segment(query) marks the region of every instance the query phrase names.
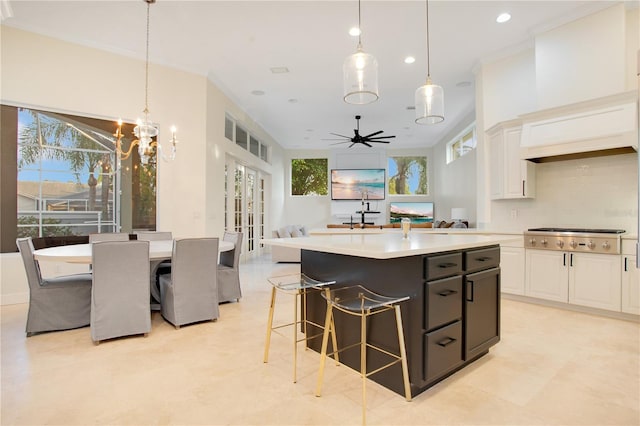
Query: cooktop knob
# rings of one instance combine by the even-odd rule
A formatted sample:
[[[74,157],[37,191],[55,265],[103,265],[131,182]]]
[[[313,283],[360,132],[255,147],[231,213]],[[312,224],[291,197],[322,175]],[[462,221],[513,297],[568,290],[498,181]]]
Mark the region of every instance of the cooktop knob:
[[[609,242],[607,241],[606,241],[602,244],[602,248],[605,250],[607,250],[611,247]]]
[[[595,243],[592,242],[594,241],[590,241],[587,243],[587,247],[590,249],[594,249],[595,247]]]
[[[542,239],[541,242],[542,245],[545,246],[547,245],[547,241],[546,239]]]
[[[536,245],[536,241],[535,238],[530,238],[529,243],[531,246],[535,246]]]
[[[577,246],[577,242],[575,240],[571,240],[569,244],[572,249],[575,249]]]
[[[563,248],[564,244],[564,241],[562,240],[558,240],[556,243],[556,244],[559,248]]]

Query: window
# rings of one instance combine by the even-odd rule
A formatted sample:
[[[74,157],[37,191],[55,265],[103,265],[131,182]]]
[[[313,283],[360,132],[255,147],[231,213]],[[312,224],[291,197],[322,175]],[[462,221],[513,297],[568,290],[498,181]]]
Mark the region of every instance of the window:
[[[225,129],[224,127],[225,138],[235,143],[255,156],[266,162],[269,162],[269,149],[268,145],[263,143],[248,131],[237,123],[232,117],[225,113]]]
[[[247,144],[248,142],[248,134],[246,130],[239,126],[236,126],[236,144],[243,148],[243,149],[247,150],[248,146]]]
[[[17,207],[16,222],[11,230],[3,224],[3,232],[15,233],[15,237],[33,237],[71,235],[85,235],[96,232],[130,232],[135,229],[155,229],[156,209],[156,167],[154,158],[146,165],[141,165],[137,149],[133,149],[130,158],[119,162],[114,151],[115,143],[113,133],[117,123],[103,120],[24,108],[3,107],[3,111],[13,108],[14,113],[3,116],[3,124],[17,129],[13,135],[17,149],[14,156],[3,156],[3,168],[5,161],[15,161],[16,173],[15,194],[3,194],[3,200],[15,197]],[[132,135],[133,124],[123,124],[123,134]],[[127,149],[132,138],[124,137],[122,146]],[[10,119],[15,123],[4,122]]]
[[[451,141],[447,145],[447,164],[467,154],[476,148],[476,127],[474,122],[459,134]]]
[[[428,183],[427,162],[427,157],[421,156],[407,156],[403,157],[388,157],[388,169],[389,173],[388,184],[388,191],[390,195],[428,195],[429,191]]]
[[[327,183],[328,179],[328,160],[324,157],[319,159],[291,159],[291,195],[303,196],[322,195],[328,195]]]
[[[228,140],[233,141],[234,141],[234,133],[235,123],[232,118],[228,117],[230,116],[225,116],[225,136]]]

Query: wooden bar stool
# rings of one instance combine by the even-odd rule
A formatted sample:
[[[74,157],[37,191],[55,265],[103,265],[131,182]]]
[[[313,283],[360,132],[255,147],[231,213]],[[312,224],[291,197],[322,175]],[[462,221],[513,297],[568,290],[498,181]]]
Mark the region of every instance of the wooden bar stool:
[[[263,362],[267,364],[270,346],[271,333],[275,332],[282,335],[278,330],[285,327],[292,327],[293,331],[293,382],[296,383],[297,379],[297,343],[304,342],[328,334],[321,332],[309,335],[310,331],[307,325],[311,325],[323,331],[325,325],[316,323],[308,319],[306,307],[306,297],[308,291],[319,289],[336,283],[333,281],[317,281],[303,274],[290,274],[288,275],[278,276],[269,278],[268,280],[272,286],[271,298],[268,321]],[[294,296],[293,322],[273,326],[273,321],[276,297],[277,290]],[[335,346],[335,332],[333,326],[333,321],[329,321],[329,327]],[[301,301],[302,311],[300,320],[298,318],[298,297]],[[298,334],[300,327],[301,326],[304,337],[299,337]]]
[[[321,391],[326,357],[333,355],[338,362],[338,353],[357,346],[360,346],[360,374],[362,378],[362,423],[365,424],[366,416],[366,383],[367,377],[401,362],[405,395],[407,402],[412,400],[411,394],[406,353],[400,307],[400,303],[409,299],[409,297],[388,297],[377,294],[357,284],[357,286],[333,289],[324,288],[322,295],[327,300],[327,308],[321,352],[320,367],[317,381],[316,396],[321,396]],[[390,310],[395,310],[396,325],[398,336],[399,350],[400,354],[396,354],[371,344],[367,342],[367,317],[385,312]],[[335,330],[333,326],[333,309],[337,309],[347,314],[360,317],[361,329],[360,341],[339,349],[336,343]],[[367,372],[367,359],[366,354],[367,348],[378,351],[389,357],[392,361],[372,371]],[[329,323],[334,331],[332,343],[334,352],[327,354]]]

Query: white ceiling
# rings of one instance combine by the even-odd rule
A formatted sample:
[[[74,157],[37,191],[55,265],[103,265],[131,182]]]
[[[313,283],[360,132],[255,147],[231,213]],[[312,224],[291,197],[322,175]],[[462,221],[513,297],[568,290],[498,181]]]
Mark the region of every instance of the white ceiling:
[[[362,1],[362,39],[364,50],[377,58],[379,67],[380,100],[360,107],[342,102],[342,62],[355,51],[357,39],[348,35],[348,30],[358,24],[358,1],[214,1],[158,0],[151,7],[150,61],[207,76],[286,149],[325,149],[330,147],[331,132],[351,135],[355,126],[354,115],[361,114],[361,135],[383,129],[386,135],[396,135],[389,146],[395,148],[431,146],[438,142],[475,108],[474,68],[483,62],[533,45],[533,37],[539,33],[617,3],[613,1],[452,1],[429,1],[430,21],[431,73],[433,81],[445,89],[445,122],[426,127],[414,123],[413,99],[415,91],[426,78],[425,1]],[[38,1],[2,0],[4,24],[144,60],[146,5],[143,0],[111,1]],[[498,25],[494,19],[503,11],[511,12],[512,20]],[[272,74],[271,67],[287,67],[290,73]],[[417,61],[409,66],[403,62],[406,55],[414,55]],[[140,78],[142,91],[143,75],[132,69],[131,78]],[[255,96],[251,91],[263,91],[265,95]],[[458,87],[461,82],[471,82],[468,87]],[[5,18],[8,4],[12,16]]]

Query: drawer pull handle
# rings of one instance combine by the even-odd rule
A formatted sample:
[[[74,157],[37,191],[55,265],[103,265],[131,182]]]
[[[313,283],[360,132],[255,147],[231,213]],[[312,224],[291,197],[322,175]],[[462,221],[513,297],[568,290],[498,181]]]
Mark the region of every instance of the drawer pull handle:
[[[455,342],[456,340],[456,339],[449,337],[446,338],[438,342],[437,341],[437,345],[442,346],[440,347],[445,347]]]
[[[493,259],[490,257],[478,257],[480,258],[476,258],[476,261],[483,262],[485,262],[491,260]]]
[[[454,263],[448,262],[446,263],[442,263],[437,266],[440,268],[447,268],[456,267],[457,265],[457,263]]]
[[[438,293],[439,296],[446,297],[452,295],[459,293],[458,292],[454,290],[449,289]]]

